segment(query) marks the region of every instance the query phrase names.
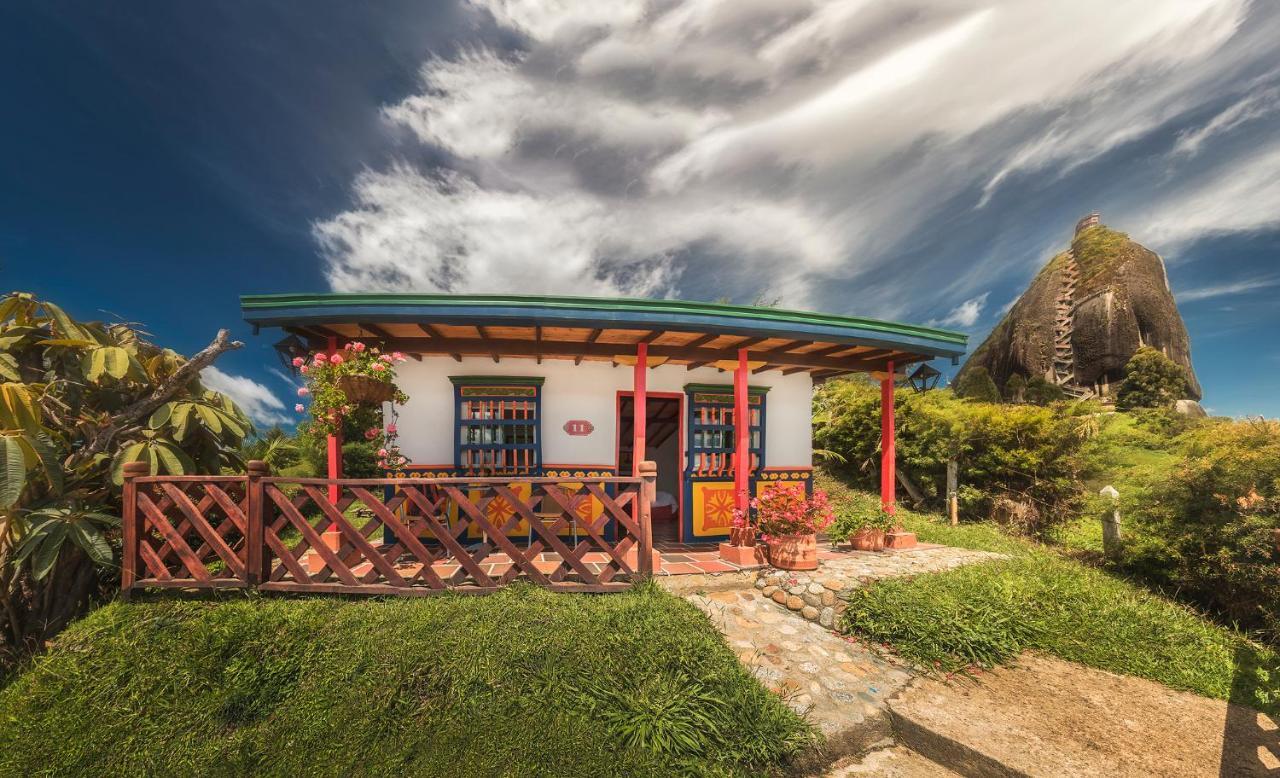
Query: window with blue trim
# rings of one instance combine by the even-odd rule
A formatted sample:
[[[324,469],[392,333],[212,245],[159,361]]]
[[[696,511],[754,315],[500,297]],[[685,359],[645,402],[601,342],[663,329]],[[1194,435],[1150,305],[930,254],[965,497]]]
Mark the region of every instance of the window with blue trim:
[[[688,451],[688,470],[690,474],[706,477],[729,477],[733,475],[733,455],[736,449],[734,417],[734,399],[732,387],[690,385],[685,388],[689,398],[690,421]],[[766,387],[751,387],[748,396],[748,410],[750,430],[750,471],[757,472],[764,460],[764,416]]]
[[[540,393],[542,379],[518,377],[450,377],[455,386],[455,466],[467,475],[484,476],[517,475],[538,475],[541,466]]]

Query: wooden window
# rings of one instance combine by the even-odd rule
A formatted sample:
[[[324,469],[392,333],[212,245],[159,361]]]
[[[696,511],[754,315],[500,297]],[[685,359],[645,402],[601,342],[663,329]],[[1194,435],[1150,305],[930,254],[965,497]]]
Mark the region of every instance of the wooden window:
[[[465,474],[479,476],[512,475],[538,475],[541,467],[540,391],[541,379],[525,378],[454,378],[456,401],[455,465]]]
[[[736,447],[734,424],[734,399],[731,387],[685,387],[689,397],[690,419],[688,453],[689,458],[688,467],[690,474],[705,477],[732,477],[734,470],[734,454]],[[749,389],[748,406],[750,430],[750,469],[753,473],[759,470],[764,460],[764,429],[765,389]]]

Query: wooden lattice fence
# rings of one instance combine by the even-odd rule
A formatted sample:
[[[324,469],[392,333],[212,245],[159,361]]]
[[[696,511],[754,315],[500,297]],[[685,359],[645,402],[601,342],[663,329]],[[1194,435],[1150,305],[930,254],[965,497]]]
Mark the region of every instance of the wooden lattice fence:
[[[124,543],[122,589],[126,594],[147,587],[206,589],[239,587],[264,591],[416,595],[451,591],[484,593],[523,579],[554,590],[606,592],[625,588],[654,572],[650,515],[656,474],[652,463],[645,462],[638,477],[581,478],[571,481],[556,478],[310,479],[272,477],[261,462],[251,462],[245,476],[150,476],[137,464],[126,465],[124,492]]]

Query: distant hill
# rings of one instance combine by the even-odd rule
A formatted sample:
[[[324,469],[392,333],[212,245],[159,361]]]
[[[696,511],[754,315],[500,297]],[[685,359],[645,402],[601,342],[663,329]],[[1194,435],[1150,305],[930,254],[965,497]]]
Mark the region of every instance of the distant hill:
[[[1019,374],[1028,379],[1039,377],[1057,384],[1074,396],[1114,397],[1128,360],[1142,345],[1159,349],[1185,370],[1190,399],[1200,400],[1201,388],[1191,363],[1189,338],[1168,283],[1164,262],[1160,256],[1121,233],[1102,225],[1096,212],[1078,222],[1070,248],[1052,257],[997,326],[956,375],[956,383],[975,366],[985,367],[1001,390],[1012,375]]]

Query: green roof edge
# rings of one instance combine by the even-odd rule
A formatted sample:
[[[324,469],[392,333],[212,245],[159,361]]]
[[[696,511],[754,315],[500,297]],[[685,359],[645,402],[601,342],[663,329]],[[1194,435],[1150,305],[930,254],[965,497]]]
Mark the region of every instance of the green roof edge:
[[[471,305],[494,303],[560,308],[590,307],[605,310],[641,310],[709,315],[728,315],[765,320],[839,326],[854,326],[884,332],[935,338],[960,345],[967,345],[968,334],[924,326],[834,314],[764,307],[667,299],[627,298],[605,298],[577,296],[486,295],[452,295],[385,293],[328,293],[306,294],[285,293],[278,294],[244,295],[240,297],[242,309],[271,308],[287,304],[313,306],[367,304],[400,304]]]

